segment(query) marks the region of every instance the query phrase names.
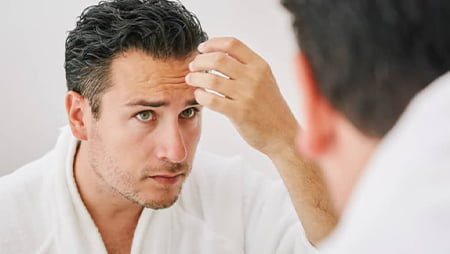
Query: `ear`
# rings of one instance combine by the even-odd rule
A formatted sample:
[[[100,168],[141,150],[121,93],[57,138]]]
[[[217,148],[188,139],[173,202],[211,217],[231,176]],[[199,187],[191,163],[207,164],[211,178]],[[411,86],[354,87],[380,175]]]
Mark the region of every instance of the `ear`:
[[[78,93],[73,91],[69,91],[66,96],[65,101],[66,111],[68,116],[69,124],[73,134],[77,139],[82,140],[87,140],[86,119],[85,121],[86,110],[89,110],[90,108],[86,99]]]
[[[326,98],[322,95],[318,89],[317,83],[309,62],[304,54],[301,51],[296,58],[296,66],[300,92],[302,93],[303,103],[302,110],[304,123],[303,130],[300,130],[297,136],[297,141],[298,149],[306,156],[313,160],[318,160],[327,150],[332,144],[335,133],[336,121],[335,120],[336,113]]]

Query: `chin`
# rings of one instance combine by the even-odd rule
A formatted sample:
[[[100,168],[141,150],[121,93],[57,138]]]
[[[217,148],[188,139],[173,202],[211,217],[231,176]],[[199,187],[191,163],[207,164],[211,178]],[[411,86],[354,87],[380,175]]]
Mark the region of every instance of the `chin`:
[[[162,209],[170,207],[177,201],[181,191],[183,182],[178,182],[177,184],[170,186],[166,186],[158,184],[156,185],[153,183],[149,186],[140,190],[126,191],[118,191],[123,197],[136,204],[142,207],[154,209]]]
[[[178,199],[179,195],[181,191],[181,185],[174,188],[167,188],[162,190],[160,189],[154,189],[146,190],[145,192],[137,193],[131,197],[127,198],[135,203],[141,206],[146,208],[157,209],[162,209],[167,208],[173,205]]]
[[[178,195],[177,194],[174,198],[162,200],[154,200],[146,202],[138,202],[138,204],[146,208],[149,208],[157,210],[158,209],[163,209],[171,207],[178,199]]]

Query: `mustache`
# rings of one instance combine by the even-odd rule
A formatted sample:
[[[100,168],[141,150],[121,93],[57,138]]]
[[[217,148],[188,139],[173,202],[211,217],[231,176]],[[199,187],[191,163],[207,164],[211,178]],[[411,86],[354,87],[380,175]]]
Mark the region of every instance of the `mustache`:
[[[175,174],[182,173],[187,174],[189,171],[191,167],[188,163],[180,163],[164,162],[162,165],[154,167],[149,167],[144,169],[142,173],[143,173],[143,177],[147,177],[151,175],[164,174],[170,173],[171,174]]]

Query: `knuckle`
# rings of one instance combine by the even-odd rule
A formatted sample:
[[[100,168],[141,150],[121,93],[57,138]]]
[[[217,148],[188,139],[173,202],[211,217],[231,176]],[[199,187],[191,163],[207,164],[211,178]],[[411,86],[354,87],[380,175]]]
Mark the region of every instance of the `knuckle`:
[[[264,75],[257,76],[255,77],[256,83],[255,81],[255,86],[259,88],[268,82],[269,82],[269,80],[268,75],[262,74]]]
[[[218,88],[220,84],[220,80],[218,78],[215,74],[209,74],[208,82],[209,84],[209,88],[213,89],[217,89]]]
[[[263,61],[261,61],[253,70],[251,73],[254,73],[254,75],[252,75],[252,79],[255,80],[256,83],[260,83],[262,82],[264,83],[272,79],[273,76],[272,71],[270,66],[267,62]]]
[[[225,43],[225,48],[229,51],[231,51],[239,46],[240,42],[239,40],[233,37],[229,37],[229,39],[228,37]]]
[[[215,108],[219,105],[218,104],[219,101],[217,97],[211,94],[207,93],[206,95],[205,93],[205,103],[211,107],[211,108]]]
[[[214,66],[217,67],[223,65],[225,61],[226,56],[224,55],[226,54],[219,53],[215,55],[213,62]]]
[[[259,64],[260,68],[264,73],[272,71],[271,70],[270,66],[266,61],[262,60],[261,61]]]

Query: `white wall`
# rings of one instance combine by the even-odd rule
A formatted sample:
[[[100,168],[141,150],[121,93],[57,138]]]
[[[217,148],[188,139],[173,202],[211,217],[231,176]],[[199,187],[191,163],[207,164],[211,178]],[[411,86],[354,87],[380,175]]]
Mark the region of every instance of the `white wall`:
[[[57,128],[66,124],[66,118],[64,108],[65,82],[63,65],[64,59],[64,43],[67,31],[73,29],[76,18],[86,6],[96,3],[92,0],[27,0],[23,1],[11,0],[2,0],[1,4],[2,14],[0,18],[0,85],[1,89],[0,110],[1,127],[0,136],[0,175],[8,173],[22,165],[41,156],[53,146],[57,136]],[[292,108],[297,109],[297,93],[292,63],[296,48],[290,26],[289,16],[276,0],[182,0],[186,7],[197,14],[204,28],[211,37],[220,36],[235,36],[245,42],[269,62],[278,81],[283,94]],[[203,136],[199,147],[224,155],[240,154],[249,158],[257,169],[273,175],[270,161],[247,146],[234,129],[227,119],[213,112],[206,110],[204,115]]]

